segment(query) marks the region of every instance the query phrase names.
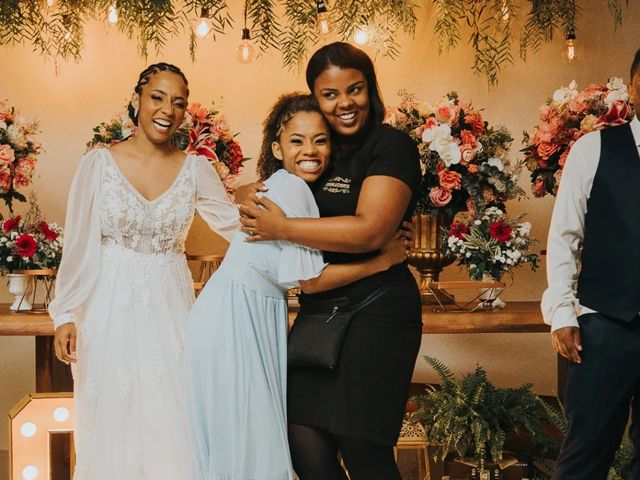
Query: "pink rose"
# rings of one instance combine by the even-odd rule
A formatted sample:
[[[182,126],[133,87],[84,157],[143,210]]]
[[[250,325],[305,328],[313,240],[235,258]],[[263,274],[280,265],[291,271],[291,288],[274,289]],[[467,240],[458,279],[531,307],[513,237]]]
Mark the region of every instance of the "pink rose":
[[[466,144],[462,144],[459,148],[462,154],[460,163],[463,165],[467,165],[475,159],[477,155],[477,149],[473,146]]]
[[[13,112],[13,108],[9,105],[7,101],[4,101],[0,100],[0,121],[6,121],[11,119]]]
[[[16,173],[13,180],[13,185],[14,189],[17,189],[29,186],[31,183],[29,176],[24,175],[17,172]]]
[[[535,139],[539,142],[551,142],[557,134],[557,130],[553,124],[546,122],[541,122],[536,128],[535,135],[534,133]]]
[[[452,195],[450,191],[444,188],[437,187],[430,190],[429,197],[435,207],[443,207],[447,205],[452,199]]]
[[[568,148],[562,152],[562,153],[559,158],[558,163],[561,168],[563,168],[566,162],[566,160],[569,154],[570,149]]]
[[[221,115],[217,115],[212,124],[212,132],[220,138],[225,137],[229,132],[229,128],[228,124],[225,118]]]
[[[31,157],[27,156],[20,159],[17,163],[15,169],[16,173],[19,173],[26,176],[31,176],[35,170],[36,160]]]
[[[446,169],[444,169],[438,172],[439,182],[441,187],[451,191],[452,190],[456,190],[461,188],[461,175],[457,172]]]
[[[539,109],[539,120],[542,121],[546,121],[549,117],[550,111],[550,107],[547,105],[542,105]]]
[[[439,105],[436,110],[436,118],[439,122],[444,123],[451,123],[454,118],[456,113],[456,109],[454,105],[450,104],[448,101]]]
[[[607,126],[618,125],[626,123],[626,118],[629,114],[629,108],[627,103],[623,100],[620,99],[613,102],[608,112],[601,116],[596,123],[595,127],[600,128]]]
[[[552,155],[560,149],[559,145],[545,142],[541,142],[537,147],[537,152],[541,159],[546,160]]]
[[[0,168],[0,190],[4,193],[8,192],[11,186],[11,177],[12,177],[10,169],[6,165],[2,165]]]
[[[0,145],[0,164],[12,164],[15,159],[15,153],[13,149],[8,144]]]
[[[546,193],[546,190],[543,179],[541,177],[537,177],[532,186],[532,192],[535,197],[544,197]]]

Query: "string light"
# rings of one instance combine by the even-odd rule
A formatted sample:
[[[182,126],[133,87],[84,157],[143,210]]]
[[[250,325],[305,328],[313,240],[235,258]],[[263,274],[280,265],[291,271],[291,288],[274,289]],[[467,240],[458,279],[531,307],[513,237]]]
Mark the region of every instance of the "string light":
[[[500,11],[501,15],[501,19],[503,23],[508,23],[509,21],[511,12],[510,11],[509,4],[508,0],[503,0],[502,2]]]
[[[246,0],[244,7],[244,27],[242,30],[242,38],[241,42],[236,49],[236,57],[239,62],[243,64],[248,64],[252,62],[257,56],[256,50],[252,44],[251,39],[250,31],[247,27],[247,22],[248,0]]]
[[[324,0],[317,0],[317,16],[316,27],[319,35],[323,37],[330,35],[333,31],[333,26]]]
[[[117,9],[115,4],[112,4],[108,9],[108,22],[111,24],[116,24],[118,20],[118,14]]]
[[[565,47],[563,51],[563,56],[568,62],[572,62],[578,58],[575,44],[576,36],[574,30],[569,30],[566,36],[566,43]]]
[[[370,38],[370,34],[366,26],[361,26],[355,30],[353,37],[355,43],[361,46],[365,45],[369,42]]]
[[[194,30],[195,34],[200,38],[204,38],[208,35],[211,30],[211,23],[209,17],[209,9],[204,6],[201,10],[200,16],[197,22],[197,24]]]
[[[56,2],[56,0],[47,0],[47,5],[48,7],[52,7]]]

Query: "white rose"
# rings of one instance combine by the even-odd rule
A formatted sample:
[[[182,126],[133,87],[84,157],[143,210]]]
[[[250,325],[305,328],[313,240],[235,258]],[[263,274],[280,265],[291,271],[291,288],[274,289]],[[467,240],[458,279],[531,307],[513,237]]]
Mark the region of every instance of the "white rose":
[[[620,100],[626,101],[629,97],[626,87],[623,89],[619,89],[610,91],[605,98],[605,102],[609,108],[615,101]]]
[[[21,130],[16,124],[8,126],[7,130],[7,136],[10,143],[15,146],[19,149],[23,149],[27,147],[26,139]]]
[[[4,121],[0,121],[0,129],[6,130],[7,128],[7,123]]]
[[[613,77],[611,78],[610,78],[607,84],[607,87],[612,90],[616,90],[625,87],[626,91],[626,87],[623,79],[619,77]]]
[[[448,139],[451,135],[451,129],[449,125],[445,124],[441,124],[425,130],[422,134],[422,138],[423,142],[429,143],[439,139]]]
[[[465,255],[466,259],[467,258],[471,257],[471,253],[469,252],[468,251]]]
[[[447,142],[442,148],[438,150],[438,154],[448,168],[450,166],[453,164],[459,164],[461,159],[461,153],[458,146],[455,142]]]
[[[481,224],[481,220],[475,220],[473,223],[476,225],[480,225]]]

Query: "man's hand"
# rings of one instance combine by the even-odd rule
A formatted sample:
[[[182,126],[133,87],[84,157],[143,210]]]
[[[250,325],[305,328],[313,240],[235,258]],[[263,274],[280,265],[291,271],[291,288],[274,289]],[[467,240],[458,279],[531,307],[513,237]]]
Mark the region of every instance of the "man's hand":
[[[67,364],[76,362],[76,328],[74,323],[66,323],[56,328],[55,335],[54,345],[56,357],[62,362]]]
[[[570,361],[577,363],[581,363],[580,353],[582,349],[580,331],[579,327],[564,327],[551,332],[552,344],[555,350],[561,355]]]

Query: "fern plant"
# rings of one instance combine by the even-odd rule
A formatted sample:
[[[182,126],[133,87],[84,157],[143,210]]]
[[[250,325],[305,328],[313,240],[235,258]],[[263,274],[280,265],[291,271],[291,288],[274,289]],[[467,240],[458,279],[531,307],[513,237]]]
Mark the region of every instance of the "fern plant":
[[[418,399],[419,410],[412,415],[412,420],[423,422],[426,426],[430,441],[440,446],[440,453],[435,457],[444,460],[450,451],[454,451],[462,458],[470,458],[474,460],[478,468],[483,469],[486,461],[497,463],[502,460],[504,446],[507,436],[514,433],[530,436],[534,442],[543,435],[542,427],[547,417],[538,397],[531,391],[531,383],[517,388],[497,388],[489,381],[485,370],[478,365],[473,372],[458,380],[443,363],[435,358],[426,356],[425,360],[437,373],[441,382],[441,388],[428,387],[426,395]]]

